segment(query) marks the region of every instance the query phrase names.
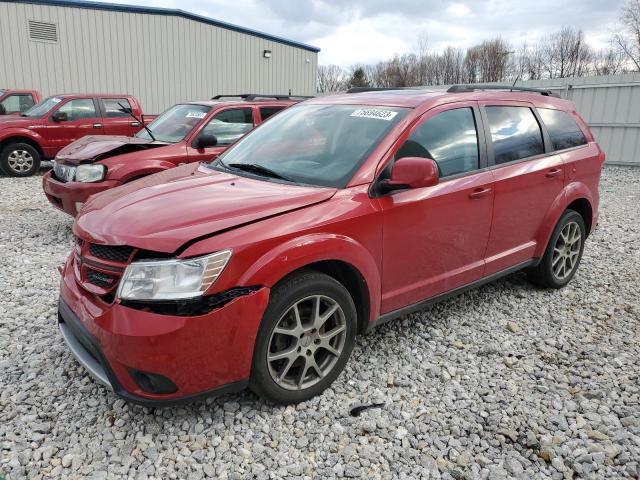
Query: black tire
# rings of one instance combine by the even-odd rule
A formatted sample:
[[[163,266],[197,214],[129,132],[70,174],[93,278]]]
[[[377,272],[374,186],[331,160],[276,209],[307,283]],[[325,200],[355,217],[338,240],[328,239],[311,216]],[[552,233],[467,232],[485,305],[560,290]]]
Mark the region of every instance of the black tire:
[[[563,287],[569,283],[574,276],[580,264],[584,248],[586,236],[586,228],[582,216],[574,210],[568,209],[563,214],[559,220],[551,236],[543,257],[538,265],[528,271],[528,278],[534,283],[542,287],[558,289]],[[580,239],[579,249],[576,248],[577,257],[568,272],[561,269],[561,275],[556,275],[554,268],[554,252],[557,247],[561,251],[564,245],[564,241],[560,238],[563,231],[570,224],[577,224],[576,234],[579,233]],[[564,261],[560,257],[557,261]]]
[[[354,345],[357,327],[357,315],[354,302],[346,288],[332,277],[312,270],[307,270],[292,275],[274,287],[257,335],[254,351],[250,387],[258,396],[277,404],[291,404],[307,400],[321,393],[335,380],[346,365]],[[276,342],[275,329],[280,324],[280,329],[293,308],[303,310],[306,302],[314,302],[310,298],[315,296],[334,302],[332,306],[337,305],[341,308],[325,322],[321,329],[326,329],[326,324],[333,322],[334,316],[339,317],[340,325],[344,325],[344,336],[340,336],[341,347],[340,354],[331,356],[320,345],[311,355],[315,364],[319,365],[324,361],[326,365],[332,365],[323,376],[314,368],[317,383],[296,390],[294,386],[284,387],[275,380],[272,373],[278,366],[276,361],[268,362],[267,357],[273,348],[272,339]],[[282,337],[292,342],[284,348],[289,351],[292,349],[303,353],[292,353],[296,360],[283,359],[282,362],[291,362],[287,376],[305,377],[307,357],[311,358],[303,342],[308,340],[321,344],[319,339],[312,340],[311,335],[319,336],[328,333],[318,331],[314,334],[312,330],[305,330],[307,338],[286,335]],[[329,332],[338,331],[338,327],[334,326]],[[301,310],[300,317],[305,316]],[[311,324],[306,325],[311,328]]]
[[[33,175],[40,170],[41,156],[37,149],[26,143],[16,142],[5,146],[0,153],[0,168],[6,175],[16,177],[25,177]]]

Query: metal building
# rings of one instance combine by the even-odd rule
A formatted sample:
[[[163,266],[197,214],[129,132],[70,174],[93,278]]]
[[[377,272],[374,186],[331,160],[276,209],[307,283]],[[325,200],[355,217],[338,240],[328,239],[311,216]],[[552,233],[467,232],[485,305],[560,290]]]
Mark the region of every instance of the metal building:
[[[121,5],[73,0],[0,0],[0,87],[38,89],[45,96],[61,93],[129,93],[139,97],[146,112],[157,113],[180,101],[206,99],[218,94],[254,93],[311,95],[315,93],[318,48],[286,39],[178,10]]]

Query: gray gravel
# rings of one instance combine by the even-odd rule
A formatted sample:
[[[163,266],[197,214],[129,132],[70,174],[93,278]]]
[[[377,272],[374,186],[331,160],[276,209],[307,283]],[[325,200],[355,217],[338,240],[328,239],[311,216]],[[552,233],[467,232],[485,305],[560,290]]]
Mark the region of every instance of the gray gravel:
[[[380,328],[374,333],[359,339],[346,371],[323,396],[293,407],[273,407],[247,392],[173,409],[150,410],[129,405],[93,382],[66,351],[56,329],[57,266],[64,262],[71,244],[70,219],[49,207],[40,189],[40,177],[24,179],[0,178],[0,248],[2,252],[2,292],[0,302],[0,472],[9,479],[70,478],[293,478],[332,477],[473,479],[478,478],[638,478],[640,471],[640,308],[638,295],[640,259],[640,169],[607,168],[604,172],[600,229],[588,240],[580,272],[570,285],[559,292],[534,289],[520,273]],[[382,402],[382,406],[350,416],[352,407]]]

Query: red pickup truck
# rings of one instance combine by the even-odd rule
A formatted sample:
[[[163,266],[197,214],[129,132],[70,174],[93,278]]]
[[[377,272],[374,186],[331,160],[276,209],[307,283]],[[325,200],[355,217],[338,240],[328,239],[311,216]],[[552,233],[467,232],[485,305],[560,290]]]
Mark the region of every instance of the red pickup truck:
[[[0,115],[9,115],[22,113],[29,109],[41,101],[41,96],[39,92],[34,90],[1,89],[0,89]]]
[[[167,110],[133,137],[119,136],[87,136],[69,145],[58,153],[55,159],[53,171],[47,172],[43,178],[43,189],[48,199],[53,206],[75,217],[90,196],[151,174],[167,170],[181,164],[210,160],[225,150],[246,133],[276,113],[299,102],[306,97],[248,95],[238,96],[217,96],[211,100],[178,104]]]
[[[143,126],[128,113],[128,108],[138,118],[144,121],[150,120],[148,116],[143,119],[141,106],[137,99],[130,95],[92,94],[65,94],[51,96],[19,115],[9,115],[0,117],[0,169],[7,175],[19,177],[30,176],[39,170],[41,160],[52,159],[61,149],[78,139],[87,135],[133,135]]]

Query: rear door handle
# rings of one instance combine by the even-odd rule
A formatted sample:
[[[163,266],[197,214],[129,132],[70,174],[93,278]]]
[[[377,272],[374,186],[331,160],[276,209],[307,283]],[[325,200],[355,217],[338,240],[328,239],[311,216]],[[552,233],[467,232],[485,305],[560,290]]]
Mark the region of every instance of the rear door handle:
[[[131,124],[129,124],[133,127],[137,127],[140,126],[140,123],[136,121],[135,122],[131,122]]]
[[[93,126],[93,128],[98,129],[103,127],[104,126],[100,123],[94,123]]]
[[[475,199],[483,197],[488,195],[492,192],[492,188],[478,188],[468,194],[470,199]]]
[[[546,177],[551,178],[555,177],[561,174],[562,174],[563,170],[560,168],[555,168],[548,170],[546,174]]]

